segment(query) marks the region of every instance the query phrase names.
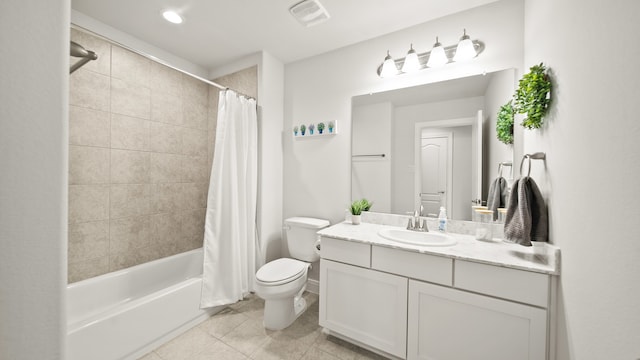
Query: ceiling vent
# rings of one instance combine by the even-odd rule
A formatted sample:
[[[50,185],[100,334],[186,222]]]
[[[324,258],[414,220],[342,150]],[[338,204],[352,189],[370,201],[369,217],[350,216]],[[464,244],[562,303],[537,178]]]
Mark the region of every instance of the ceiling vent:
[[[289,10],[296,20],[306,27],[309,27],[323,22],[329,19],[330,16],[326,10],[318,0],[305,0],[292,6]]]

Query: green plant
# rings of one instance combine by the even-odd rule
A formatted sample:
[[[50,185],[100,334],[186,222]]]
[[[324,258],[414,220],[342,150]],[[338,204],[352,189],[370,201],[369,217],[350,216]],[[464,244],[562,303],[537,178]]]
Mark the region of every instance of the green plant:
[[[335,123],[332,121],[331,120],[328,124],[329,131],[332,132],[333,132],[333,130],[335,127]]]
[[[295,135],[297,135],[299,130],[299,127],[298,126],[294,126],[293,131]]]
[[[509,102],[502,106],[500,108],[497,115],[496,130],[498,140],[506,144],[513,144],[514,110],[511,99]]]
[[[350,207],[350,211],[352,215],[362,215],[360,214],[364,211],[368,211],[371,207],[373,205],[369,201],[365,199],[360,199],[362,200],[354,200]]]
[[[325,124],[322,122],[321,122],[317,124],[317,129],[320,134],[322,134],[325,128]]]
[[[520,81],[514,97],[515,99],[514,109],[516,113],[522,114],[526,114],[526,118],[522,121],[521,125],[528,129],[541,128],[543,120],[550,103],[550,99],[549,95],[552,85],[546,72],[546,69],[542,62],[538,65],[535,65],[530,68],[530,72],[524,75]]]
[[[306,127],[303,123],[300,127],[301,134],[304,135],[305,135],[306,129]]]

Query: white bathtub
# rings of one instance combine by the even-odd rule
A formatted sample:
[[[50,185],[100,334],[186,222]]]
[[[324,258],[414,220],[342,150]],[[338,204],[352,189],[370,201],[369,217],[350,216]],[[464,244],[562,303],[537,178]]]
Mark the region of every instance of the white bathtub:
[[[222,308],[199,309],[202,278],[203,252],[201,248],[67,285],[67,348],[68,360],[103,360],[136,359],[160,345],[206,319]]]

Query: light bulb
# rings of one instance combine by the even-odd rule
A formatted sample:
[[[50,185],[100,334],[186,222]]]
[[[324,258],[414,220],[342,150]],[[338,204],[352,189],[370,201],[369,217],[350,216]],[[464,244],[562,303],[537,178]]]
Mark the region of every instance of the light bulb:
[[[173,11],[169,10],[166,11],[162,13],[163,17],[168,21],[175,24],[179,24],[183,22],[183,18],[177,13]]]
[[[430,53],[429,60],[428,58],[427,66],[432,68],[439,67],[443,66],[449,62],[442,44],[438,41],[438,37],[436,37],[436,42],[433,47]]]
[[[419,70],[420,70],[421,66],[418,58],[418,54],[416,52],[413,48],[411,43],[411,45],[410,49],[408,52],[406,57],[405,58],[404,63],[402,68],[402,72],[407,73],[415,72]]]
[[[477,55],[475,48],[470,38],[466,33],[466,29],[465,29],[459,43],[458,43],[455,55],[454,54],[453,60],[457,62],[460,61],[465,61],[469,60],[473,58]]]
[[[384,61],[380,75],[382,78],[391,77],[397,75],[398,71],[398,69],[393,58],[390,56],[389,51],[388,51]]]

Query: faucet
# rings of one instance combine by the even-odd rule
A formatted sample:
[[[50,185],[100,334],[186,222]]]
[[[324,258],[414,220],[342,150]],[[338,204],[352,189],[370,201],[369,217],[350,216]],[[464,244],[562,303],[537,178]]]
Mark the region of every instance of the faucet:
[[[407,226],[407,230],[423,232],[429,232],[426,219],[423,219],[422,223],[420,222],[420,218],[423,212],[423,207],[424,206],[420,205],[420,210],[415,210],[413,214],[413,217],[409,218]]]

